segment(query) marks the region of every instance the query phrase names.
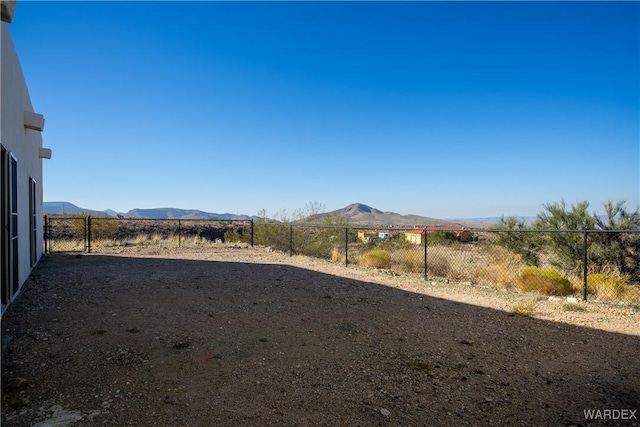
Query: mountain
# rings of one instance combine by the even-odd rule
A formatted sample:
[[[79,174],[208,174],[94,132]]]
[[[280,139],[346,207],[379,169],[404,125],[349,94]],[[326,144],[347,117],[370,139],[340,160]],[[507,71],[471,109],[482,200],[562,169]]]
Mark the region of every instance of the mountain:
[[[121,215],[126,218],[157,219],[191,219],[214,220],[251,220],[252,217],[245,215],[239,215],[227,213],[222,214],[205,212],[193,209],[187,210],[183,209],[171,208],[141,209],[133,209],[126,213],[121,214],[111,209],[100,211],[89,209],[79,207],[71,203],[62,201],[44,202],[44,214],[51,214],[71,215],[80,214],[95,216],[103,216],[107,215],[115,217]]]
[[[384,212],[366,205],[359,203],[354,203],[340,209],[325,213],[310,216],[303,221],[309,223],[316,223],[329,216],[344,217],[351,225],[371,225],[409,227],[416,225],[428,225],[451,224],[451,221],[415,215],[403,215],[393,212]]]
[[[483,224],[493,225],[499,223],[502,217],[484,217],[480,218],[475,218],[455,219],[452,221],[463,221],[476,223]],[[523,222],[528,225],[534,222],[538,218],[535,216],[517,216],[518,220]]]
[[[415,225],[459,225],[469,227],[482,227],[483,223],[494,223],[493,218],[486,218],[486,222],[480,218],[473,220],[467,219],[447,220],[415,215],[403,215],[388,211],[384,212],[361,203],[353,203],[341,209],[310,216],[299,221],[308,224],[319,223],[325,218],[329,216],[341,217],[347,220],[351,225],[411,227]],[[99,211],[79,207],[69,202],[44,202],[44,214],[64,214],[69,215],[73,214],[121,216],[128,218],[153,219],[184,219],[217,220],[251,220],[252,216],[227,213],[213,213],[192,209],[165,208],[143,209],[136,208],[122,214],[110,209]]]
[[[132,209],[123,215],[127,218],[163,219],[190,219],[213,220],[251,220],[251,217],[246,215],[239,215],[227,213],[220,214],[216,213],[211,213],[193,209],[189,210],[173,208],[157,208],[153,209]]]
[[[54,214],[71,215],[80,214],[96,216],[103,216],[107,215],[111,216],[115,216],[118,214],[116,212],[111,210],[103,211],[98,211],[79,207],[71,203],[62,201],[55,201],[51,202],[44,202],[43,204],[44,214]]]

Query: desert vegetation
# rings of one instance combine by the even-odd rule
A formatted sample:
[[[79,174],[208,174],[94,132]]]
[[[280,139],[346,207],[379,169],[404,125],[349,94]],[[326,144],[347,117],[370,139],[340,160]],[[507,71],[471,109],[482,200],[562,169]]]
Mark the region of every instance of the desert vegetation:
[[[533,224],[528,225],[512,217],[502,219],[498,227],[504,233],[497,233],[496,243],[520,257],[527,267],[524,271],[526,278],[520,277],[519,285],[527,289],[533,273],[546,279],[534,281],[541,290],[571,293],[565,281],[568,280],[575,291],[583,287],[583,278],[587,273],[587,291],[591,296],[604,301],[628,301],[636,304],[640,303],[640,210],[628,211],[624,201],[604,203],[604,216],[589,212],[589,203],[584,201],[568,207],[564,201],[544,204],[544,209]],[[546,267],[541,270],[533,270],[534,267]],[[585,258],[588,267],[584,271]],[[548,288],[554,280],[556,284]]]
[[[155,245],[161,247],[202,247],[219,243],[255,245],[269,250],[332,260],[339,263],[388,270],[393,273],[422,275],[433,281],[455,281],[495,288],[551,296],[581,296],[584,285],[583,263],[585,243],[588,269],[587,290],[589,298],[604,301],[640,304],[639,262],[640,244],[640,213],[627,211],[622,202],[605,204],[606,218],[588,213],[588,203],[584,202],[569,208],[563,202],[547,204],[535,223],[527,225],[514,218],[503,218],[494,229],[472,229],[473,239],[460,241],[453,232],[444,230],[434,231],[427,236],[427,244],[415,244],[404,239],[406,229],[392,227],[387,229],[352,226],[342,217],[324,216],[315,224],[307,224],[306,218],[317,217],[324,207],[317,203],[309,204],[289,217],[284,209],[270,217],[263,210],[253,222],[245,221],[126,220],[102,217],[71,217],[54,221],[57,225],[55,234],[50,231],[54,250],[84,250],[90,242],[92,249],[114,246]],[[91,239],[86,238],[90,227]]]

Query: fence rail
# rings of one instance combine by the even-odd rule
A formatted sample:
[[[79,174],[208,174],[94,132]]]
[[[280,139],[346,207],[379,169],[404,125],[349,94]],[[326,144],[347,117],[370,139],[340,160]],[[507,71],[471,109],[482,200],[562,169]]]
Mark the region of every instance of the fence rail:
[[[296,254],[327,259],[349,266],[354,264],[384,269],[397,273],[423,276],[424,280],[462,282],[495,288],[535,293],[545,297],[556,296],[625,304],[640,305],[640,230],[506,230],[502,229],[420,230],[415,228],[311,225],[247,220],[147,219],[47,215],[45,219],[45,252],[91,251],[98,247],[118,246],[159,245],[163,247],[202,247],[214,241],[263,246],[292,255]]]

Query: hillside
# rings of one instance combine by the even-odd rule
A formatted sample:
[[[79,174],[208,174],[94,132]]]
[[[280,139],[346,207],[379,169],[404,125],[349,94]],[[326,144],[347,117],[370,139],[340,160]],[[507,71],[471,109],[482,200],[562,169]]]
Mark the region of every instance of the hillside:
[[[430,225],[455,224],[470,227],[482,226],[481,221],[459,220],[447,220],[416,215],[404,215],[388,211],[384,212],[361,203],[353,203],[343,208],[320,214],[310,216],[299,221],[305,223],[319,223],[328,216],[341,217],[347,220],[351,225],[368,226],[380,226],[411,227],[415,225]],[[153,219],[184,219],[217,220],[251,220],[252,216],[227,213],[213,213],[192,209],[166,208],[141,209],[136,208],[120,215],[126,218]],[[71,203],[58,201],[60,202],[44,202],[44,214],[63,214],[68,215],[79,214],[104,216],[105,215],[116,216],[120,214],[110,209],[102,211],[93,210],[79,207]]]
[[[89,209],[79,207],[69,202],[61,201],[54,201],[52,202],[44,202],[43,205],[44,213],[47,214],[70,215],[75,215],[80,214],[96,216],[103,216],[107,215],[112,216],[116,216],[115,212],[110,210],[104,211],[100,211]]]
[[[61,201],[56,201],[52,202],[43,202],[44,214],[71,215],[81,214],[95,216],[103,216],[108,215],[114,217],[120,215],[126,218],[153,219],[191,219],[214,220],[251,220],[251,217],[247,215],[239,215],[227,213],[220,214],[216,213],[211,213],[193,209],[162,208],[148,209],[133,209],[123,214],[121,214],[111,209],[100,211],[89,209],[79,207],[73,203]]]
[[[366,205],[359,203],[353,203],[341,209],[311,216],[305,219],[303,222],[316,223],[329,216],[341,217],[345,219],[352,225],[365,225],[410,227],[416,225],[427,225],[450,224],[453,222],[446,220],[416,215],[403,215],[393,212],[384,212]],[[455,222],[458,223],[462,224],[462,222]]]
[[[161,219],[190,219],[213,220],[251,220],[251,217],[246,215],[239,215],[227,213],[220,214],[216,213],[211,213],[193,209],[161,208],[157,208],[153,209],[133,209],[124,214],[125,217],[130,218]]]

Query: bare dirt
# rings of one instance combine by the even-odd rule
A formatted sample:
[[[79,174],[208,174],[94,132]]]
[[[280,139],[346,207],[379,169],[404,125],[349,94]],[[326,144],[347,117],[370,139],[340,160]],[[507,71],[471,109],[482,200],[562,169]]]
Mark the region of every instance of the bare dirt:
[[[114,248],[83,255],[55,254],[44,258],[32,274],[25,291],[2,318],[2,426],[116,425],[121,426],[248,426],[289,425],[374,426],[468,426],[491,425],[523,426],[640,425],[640,326],[638,308],[560,301],[468,285],[425,282],[418,276],[391,274],[382,270],[349,267],[324,261],[236,246],[216,245],[200,249]],[[530,316],[513,314],[513,308],[520,302],[536,304]],[[586,420],[585,411],[594,415],[618,420]]]

